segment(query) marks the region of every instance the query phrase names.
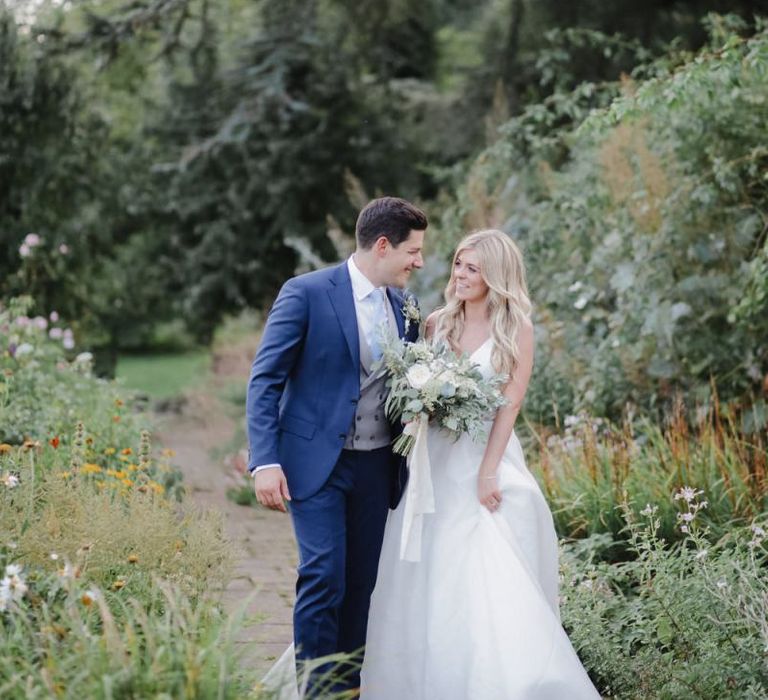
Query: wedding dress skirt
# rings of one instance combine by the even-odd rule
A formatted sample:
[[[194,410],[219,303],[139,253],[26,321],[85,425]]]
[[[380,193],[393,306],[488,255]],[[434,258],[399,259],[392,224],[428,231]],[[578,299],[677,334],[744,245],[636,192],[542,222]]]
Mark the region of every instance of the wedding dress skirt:
[[[550,510],[535,479],[527,468],[518,438],[512,435],[498,469],[502,503],[493,515],[477,500],[477,472],[486,447],[465,435],[456,442],[436,428],[430,427],[428,446],[436,512],[424,516],[420,562],[400,560],[400,544],[405,502],[389,514],[370,613],[365,659],[362,671],[362,699],[367,700],[593,700],[599,697],[560,624],[558,604],[558,546]],[[486,376],[490,373],[491,344],[487,342],[472,356]]]

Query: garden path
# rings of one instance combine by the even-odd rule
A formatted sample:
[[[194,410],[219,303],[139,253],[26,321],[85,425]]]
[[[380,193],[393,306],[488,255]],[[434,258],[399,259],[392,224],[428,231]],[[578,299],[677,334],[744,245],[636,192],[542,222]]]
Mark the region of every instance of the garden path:
[[[243,486],[244,457],[233,445],[240,419],[232,403],[222,399],[224,393],[241,394],[248,376],[252,355],[258,339],[252,338],[224,349],[214,350],[211,375],[197,388],[189,393],[180,413],[158,415],[159,434],[156,438],[162,445],[175,451],[174,463],[182,470],[189,495],[202,506],[215,508],[223,514],[226,533],[239,549],[235,570],[223,594],[224,604],[228,611],[236,611],[245,605],[247,621],[236,638],[246,664],[253,665],[259,678],[292,641],[292,612],[296,563],[297,559],[295,542],[289,516],[260,507],[238,505],[227,497],[227,489]],[[234,454],[225,454],[228,449],[234,450]]]

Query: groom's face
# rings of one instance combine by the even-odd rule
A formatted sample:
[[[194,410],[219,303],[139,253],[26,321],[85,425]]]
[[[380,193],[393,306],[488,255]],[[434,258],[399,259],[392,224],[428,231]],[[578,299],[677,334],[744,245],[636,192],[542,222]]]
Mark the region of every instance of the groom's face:
[[[411,230],[407,239],[395,247],[385,239],[386,245],[383,246],[383,253],[380,259],[381,270],[384,278],[383,283],[392,286],[402,288],[406,287],[411,274],[414,269],[420,269],[423,265],[422,251],[425,231],[421,230]]]

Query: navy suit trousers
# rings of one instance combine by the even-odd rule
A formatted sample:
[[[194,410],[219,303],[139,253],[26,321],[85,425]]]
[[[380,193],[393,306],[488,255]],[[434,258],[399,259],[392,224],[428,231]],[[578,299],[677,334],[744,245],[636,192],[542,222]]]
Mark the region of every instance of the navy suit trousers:
[[[393,476],[391,446],[365,452],[343,450],[328,479],[319,491],[307,499],[291,501],[290,509],[299,549],[297,596],[294,612],[294,629],[297,663],[340,652],[355,653],[357,663],[347,668],[344,680],[331,686],[334,690],[359,687],[359,667],[366,636],[370,598],[375,584]],[[321,688],[317,687],[309,695],[319,694]],[[320,672],[312,676],[319,683]]]

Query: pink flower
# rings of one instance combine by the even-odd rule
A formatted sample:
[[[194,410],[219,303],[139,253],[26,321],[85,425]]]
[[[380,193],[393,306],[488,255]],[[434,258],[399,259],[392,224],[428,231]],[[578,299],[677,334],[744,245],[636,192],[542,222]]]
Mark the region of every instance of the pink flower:
[[[41,316],[36,316],[33,320],[34,325],[41,330],[46,330],[48,326],[48,322],[47,319]]]
[[[26,244],[22,244],[19,248],[19,253],[22,258],[26,258],[30,256],[31,252],[31,248],[27,245]]]
[[[69,246],[65,243],[61,243],[58,248],[59,253],[62,255],[67,255],[70,251],[70,250]]]
[[[50,313],[49,318],[51,322],[55,323],[59,321],[59,314],[55,310]]]
[[[31,248],[38,246],[42,241],[39,235],[35,233],[29,233],[24,240],[24,244]]]

